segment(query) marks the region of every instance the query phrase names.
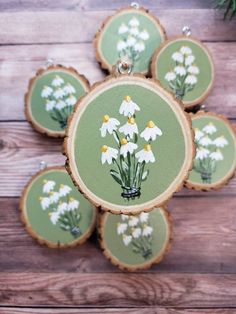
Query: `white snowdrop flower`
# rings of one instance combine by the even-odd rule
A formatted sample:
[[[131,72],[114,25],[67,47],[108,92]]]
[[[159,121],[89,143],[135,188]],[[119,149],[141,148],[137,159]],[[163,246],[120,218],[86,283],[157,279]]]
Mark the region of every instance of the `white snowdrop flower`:
[[[174,69],[174,70],[177,75],[184,76],[186,75],[186,71],[185,67],[181,66],[176,66]]]
[[[143,229],[142,235],[145,236],[150,236],[152,234],[153,230],[153,228],[151,226],[145,225]]]
[[[148,221],[149,217],[149,213],[142,212],[139,216],[140,222],[143,223]]]
[[[129,29],[129,33],[132,35],[137,36],[139,33],[139,31],[137,27],[132,27]]]
[[[130,235],[123,235],[123,242],[125,246],[128,246],[132,240],[132,236]]]
[[[126,49],[127,45],[125,41],[121,40],[119,40],[117,44],[117,49],[118,51],[122,51],[122,50]]]
[[[52,190],[54,189],[56,183],[54,182],[56,181],[50,180],[43,180],[44,185],[43,186],[43,193],[48,193]]]
[[[68,211],[68,204],[65,202],[61,202],[58,207],[58,209],[57,209],[60,215],[63,215],[65,211]]]
[[[144,31],[140,32],[139,37],[140,39],[145,40],[149,39],[149,34],[146,30],[142,30]]]
[[[101,160],[101,161],[103,165],[106,161],[109,165],[112,163],[113,159],[117,159],[118,155],[118,150],[107,146],[105,145],[103,145],[101,151],[102,151]]]
[[[128,120],[126,124],[125,124],[119,128],[119,132],[124,133],[124,134],[129,136],[132,140],[134,134],[138,134],[138,128],[136,122],[135,124],[135,120],[132,116],[131,118],[128,118]]]
[[[102,138],[103,137],[105,137],[107,133],[112,134],[114,130],[115,131],[116,131],[118,126],[120,125],[120,123],[117,119],[113,118],[111,118],[107,115],[104,115],[103,119],[103,123],[101,128],[100,129]]]
[[[132,234],[133,238],[139,238],[140,237],[142,232],[141,228],[135,228],[132,230]]]
[[[56,203],[57,203],[60,198],[60,194],[57,192],[50,192],[50,200],[51,204]]]
[[[68,83],[64,86],[63,90],[65,95],[71,94],[75,94],[76,92],[75,88],[69,83]]]
[[[117,226],[117,231],[118,235],[122,234],[127,230],[128,226],[126,223],[118,223]]]
[[[51,110],[55,107],[55,103],[57,103],[53,100],[47,100],[46,105],[46,111],[50,111]]]
[[[192,55],[188,55],[186,59],[185,60],[185,65],[188,66],[193,65],[191,64],[195,61],[195,57]]]
[[[146,142],[147,141],[152,140],[152,141],[156,140],[156,137],[162,135],[162,133],[161,129],[156,126],[153,121],[150,120],[147,124],[147,126],[144,130],[140,135],[140,137],[144,138]]]
[[[213,152],[210,154],[210,158],[216,161],[220,161],[224,159],[222,154],[220,150],[219,149],[215,152]]]
[[[205,158],[209,156],[210,152],[209,150],[203,147],[199,147],[201,148],[197,148],[196,153],[195,159],[203,160]]]
[[[62,88],[57,88],[53,94],[56,99],[60,99],[63,98],[64,94],[64,92]]]
[[[57,87],[61,86],[64,82],[64,81],[59,75],[55,75],[55,77],[52,82],[51,85],[55,87]]]
[[[135,38],[136,37],[129,36],[126,42],[127,46],[130,47],[134,46],[137,41]]]
[[[176,74],[172,71],[168,72],[167,72],[165,76],[165,78],[168,82],[172,81],[176,79]]]
[[[42,209],[45,210],[50,206],[51,202],[49,197],[41,197],[39,198],[41,205]]]
[[[71,95],[65,100],[65,101],[68,106],[74,106],[76,104],[77,100],[75,96]]]
[[[68,210],[73,210],[78,208],[79,206],[79,201],[71,197],[68,204]]]
[[[135,17],[133,17],[129,22],[128,24],[132,27],[136,27],[139,26],[140,23],[139,22],[137,18]]]
[[[130,217],[130,218],[128,223],[130,227],[134,227],[137,226],[138,222],[139,224],[139,220],[137,216],[134,216]]]
[[[51,221],[53,225],[56,225],[59,219],[60,215],[60,213],[58,212],[50,212],[49,215]]]
[[[126,33],[129,29],[125,23],[122,23],[119,28],[118,30],[118,34],[122,34]]]
[[[217,138],[213,141],[213,143],[216,147],[220,147],[222,148],[227,145],[228,145],[228,141],[226,140],[224,136],[221,136]]]
[[[186,85],[187,84],[194,85],[197,83],[197,77],[193,75],[188,75],[185,80]]]
[[[199,73],[199,68],[198,67],[194,65],[190,65],[187,70],[189,72],[187,73],[198,75]]]
[[[144,51],[145,49],[145,44],[141,41],[137,42],[134,46],[134,50],[140,52]]]
[[[126,215],[122,214],[121,217],[122,220],[125,221],[128,219],[129,219],[129,215]]]
[[[155,158],[153,153],[151,149],[151,145],[149,144],[145,144],[144,149],[143,149],[135,154],[135,156],[138,160],[138,162],[142,163],[144,160],[146,163],[150,163],[149,162],[153,163],[155,162]]]
[[[209,122],[202,130],[206,133],[211,135],[212,134],[216,132],[217,130],[213,123],[211,122]]]
[[[192,54],[192,52],[191,48],[190,48],[186,46],[182,46],[180,50],[180,52],[184,55],[188,55]]]
[[[212,140],[207,136],[202,137],[199,141],[199,144],[205,147],[206,147],[212,144]]]
[[[184,57],[182,53],[180,52],[176,52],[172,54],[172,59],[177,62],[182,63],[183,63],[184,59]]]
[[[53,90],[52,88],[48,86],[44,86],[42,92],[41,91],[41,96],[42,98],[46,98],[52,94]]]
[[[195,136],[195,140],[198,141],[204,136],[204,133],[200,130],[197,128],[194,129]]]
[[[55,106],[56,109],[60,110],[66,107],[67,106],[65,102],[63,100],[59,100]]]
[[[122,139],[121,140],[120,155],[123,155],[125,159],[126,158],[128,153],[133,154],[134,150],[136,150],[138,148],[137,144],[130,142],[129,142],[124,138]]]
[[[60,187],[59,192],[60,196],[65,196],[70,193],[72,189],[67,185],[61,184]]]
[[[124,115],[125,116],[133,116],[135,112],[136,111],[140,111],[140,107],[134,102],[132,100],[130,96],[125,96],[124,100],[123,100],[119,110],[119,113]]]

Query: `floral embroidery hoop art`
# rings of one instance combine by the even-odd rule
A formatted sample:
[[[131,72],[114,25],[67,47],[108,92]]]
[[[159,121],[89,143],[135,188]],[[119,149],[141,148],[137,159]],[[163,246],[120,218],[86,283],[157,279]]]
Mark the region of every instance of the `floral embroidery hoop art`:
[[[173,193],[180,189],[191,168],[195,150],[193,140],[193,134],[188,116],[183,110],[180,104],[154,80],[149,80],[139,74],[125,75],[110,76],[100,83],[95,84],[90,91],[78,104],[69,124],[64,142],[64,151],[67,158],[67,168],[74,182],[85,196],[96,206],[100,206],[103,210],[118,214],[134,214],[143,211],[147,211],[166,203]]]
[[[122,58],[128,58],[134,66],[134,72],[145,74],[149,73],[149,67],[152,55],[157,47],[166,39],[165,31],[157,18],[149,13],[147,9],[134,6],[133,8],[131,4],[131,7],[120,9],[113,15],[107,18],[95,36],[94,41],[94,45],[96,53],[96,57],[102,68],[107,70],[111,73],[114,65]]]
[[[197,114],[191,114],[192,121],[195,134],[196,156],[195,156],[193,168],[186,182],[186,187],[191,189],[208,191],[218,189],[224,186],[234,176],[236,169],[236,132],[234,127],[225,116],[210,112],[199,111]]]
[[[109,213],[100,214],[98,230],[100,237],[100,245],[104,254],[114,265],[119,267],[122,270],[135,271],[148,268],[155,264],[160,263],[171,246],[173,225],[171,216],[165,207],[160,208],[154,208],[151,212],[147,213],[143,212],[137,215],[116,215]]]
[[[213,87],[214,79],[214,66],[211,54],[206,46],[198,40],[188,36],[181,36],[165,41],[155,52],[152,58],[151,67],[152,78],[158,79],[162,86],[172,92],[176,98],[181,100],[184,105],[185,109],[190,109],[195,106],[200,104],[207,98]]]
[[[27,232],[41,244],[45,244],[51,248],[61,248],[72,247],[83,244],[90,236],[95,228],[97,212],[96,208],[89,203],[75,188],[71,179],[64,167],[50,167],[40,171],[32,177],[26,186],[21,196],[20,203],[21,219],[25,226]]]
[[[25,114],[27,119],[37,131],[52,137],[64,137],[68,119],[73,110],[76,103],[83,95],[87,93],[90,87],[87,79],[82,75],[77,72],[74,68],[70,67],[68,68],[61,65],[51,65],[44,69],[39,69],[34,77],[30,79],[27,93],[25,95]]]

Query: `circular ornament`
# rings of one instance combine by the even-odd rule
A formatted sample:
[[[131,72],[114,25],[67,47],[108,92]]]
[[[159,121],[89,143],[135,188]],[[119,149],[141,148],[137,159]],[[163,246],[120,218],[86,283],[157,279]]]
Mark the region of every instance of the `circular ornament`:
[[[152,77],[158,79],[163,87],[175,94],[176,98],[180,99],[187,109],[199,104],[206,99],[213,86],[214,76],[214,67],[211,55],[206,46],[197,40],[187,36],[181,36],[167,41],[158,48],[154,54],[152,59],[151,68]]]
[[[52,65],[45,69],[41,69],[37,71],[36,76],[30,80],[28,90],[25,96],[25,113],[28,120],[38,132],[47,134],[48,136],[57,137],[64,137],[68,119],[70,115],[74,110],[74,106],[79,99],[89,91],[89,84],[86,78],[78,73],[74,68],[67,68],[61,65]]]
[[[154,208],[151,212],[147,213],[143,212],[135,216],[123,215],[116,215],[108,213],[101,215],[99,227],[100,238],[100,242],[104,255],[115,265],[121,269],[125,269],[131,271],[135,271],[139,269],[146,269],[150,267],[155,263],[159,263],[163,258],[165,253],[169,250],[172,237],[172,220],[168,211],[163,208]]]
[[[21,216],[28,232],[33,237],[41,244],[45,244],[49,247],[56,248],[72,247],[83,243],[88,239],[94,229],[96,220],[96,210],[78,191],[74,186],[70,177],[64,167],[52,167],[41,171],[33,176],[25,188],[20,201]]]
[[[195,132],[196,154],[193,168],[186,183],[186,187],[198,190],[208,190],[220,188],[227,183],[234,174],[236,169],[236,136],[235,129],[225,117],[211,112],[206,112],[200,111],[196,114],[192,115],[192,122]]]
[[[134,72],[146,74],[149,72],[149,67],[152,56],[155,50],[166,38],[165,32],[157,18],[150,14],[147,9],[142,8],[130,7],[119,10],[112,16],[105,20],[101,28],[97,33],[94,40],[94,44],[96,51],[96,57],[102,68],[106,69],[110,72],[112,71],[112,67],[117,64],[118,61],[124,58],[128,58],[134,66]]]
[[[150,210],[167,202],[174,192],[180,189],[191,168],[194,155],[193,133],[190,124],[190,120],[177,101],[154,80],[147,79],[141,75],[124,75],[108,77],[105,81],[94,85],[89,92],[79,103],[70,121],[64,145],[64,149],[68,159],[67,161],[68,171],[79,188],[91,202],[105,210],[115,213],[132,214]]]

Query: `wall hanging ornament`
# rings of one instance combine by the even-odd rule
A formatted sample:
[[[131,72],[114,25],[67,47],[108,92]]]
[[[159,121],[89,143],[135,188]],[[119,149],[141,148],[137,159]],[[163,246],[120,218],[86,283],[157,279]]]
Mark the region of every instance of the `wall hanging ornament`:
[[[49,247],[54,248],[62,248],[75,246],[83,243],[88,239],[95,227],[96,219],[96,210],[78,191],[74,186],[70,177],[64,167],[52,167],[42,170],[34,176],[33,176],[25,188],[20,201],[20,207],[22,220],[25,225],[27,232],[41,244],[45,244]]]
[[[199,41],[191,37],[191,31],[189,27],[183,27],[183,35],[170,40],[165,41],[155,52],[152,59],[151,68],[152,77],[158,79],[162,86],[175,94],[176,98],[180,99],[186,109],[191,109],[193,106],[201,104],[207,97],[213,87],[214,75],[214,67],[211,55],[206,46]]]
[[[195,151],[193,133],[188,115],[170,93],[164,90],[156,81],[148,79],[139,74],[124,74],[114,73],[114,75],[106,78],[103,82],[95,84],[90,91],[79,103],[70,121],[64,145],[64,150],[67,157],[67,168],[73,179],[80,189],[93,204],[113,213],[135,214],[144,211],[150,211],[153,207],[158,207],[167,202],[174,192],[180,189],[191,168]],[[131,67],[124,64],[123,69],[130,72]],[[121,67],[117,66],[118,73]]]
[[[234,128],[226,117],[210,112],[199,111],[198,113],[192,115],[192,122],[195,133],[196,154],[193,168],[186,183],[186,187],[198,190],[208,190],[221,188],[223,186],[231,179],[235,172],[236,168],[236,133]]]
[[[135,271],[139,269],[145,269],[150,267],[155,263],[159,263],[163,258],[165,253],[169,250],[172,237],[172,220],[170,215],[165,208],[154,208],[151,212],[147,213],[143,212],[137,215],[116,215],[109,213],[105,213],[100,216],[99,230],[100,238],[100,242],[104,255],[115,265],[121,269],[125,269],[131,271]]]
[[[125,57],[129,59],[134,64],[134,72],[146,74],[149,72],[149,67],[151,58],[156,48],[158,48],[166,38],[164,29],[159,22],[157,18],[149,13],[148,10],[139,7],[138,3],[132,3],[130,7],[119,10],[112,16],[105,20],[101,28],[97,33],[94,40],[94,44],[96,51],[96,57],[102,68],[106,69],[110,72],[112,72],[112,68],[117,62],[119,60]]]
[[[39,69],[36,74],[29,82],[28,90],[25,96],[25,113],[27,119],[38,132],[47,134],[48,136],[57,137],[64,137],[68,119],[73,110],[76,103],[82,96],[88,92],[89,88],[88,80],[71,67],[68,68],[61,65],[54,65],[50,64],[46,69]]]

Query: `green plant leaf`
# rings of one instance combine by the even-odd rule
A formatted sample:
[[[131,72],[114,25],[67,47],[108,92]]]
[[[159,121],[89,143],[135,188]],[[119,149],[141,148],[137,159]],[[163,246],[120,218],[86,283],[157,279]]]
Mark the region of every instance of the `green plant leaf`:
[[[142,176],[142,180],[143,182],[146,181],[149,174],[149,170],[145,170],[147,171],[143,172]]]
[[[134,143],[137,143],[138,139],[138,136],[135,132],[134,137]]]
[[[122,180],[120,174],[114,170],[113,171],[111,168],[110,173],[113,178],[119,185],[123,185],[122,182]]]

